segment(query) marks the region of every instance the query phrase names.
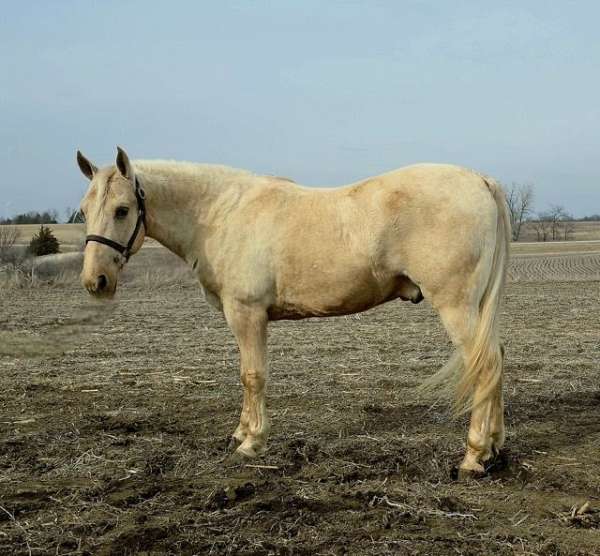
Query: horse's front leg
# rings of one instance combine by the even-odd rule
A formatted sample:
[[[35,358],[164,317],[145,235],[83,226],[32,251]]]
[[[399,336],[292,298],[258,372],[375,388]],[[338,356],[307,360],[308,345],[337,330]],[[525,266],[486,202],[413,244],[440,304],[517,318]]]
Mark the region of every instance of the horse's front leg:
[[[244,389],[242,410],[239,425],[232,436],[237,442],[241,442],[236,451],[238,455],[249,457],[255,457],[265,450],[270,427],[266,410],[265,394],[268,373],[266,355],[267,317],[264,309],[233,302],[224,305],[224,310],[227,321],[236,338],[240,352],[240,359],[241,381]]]

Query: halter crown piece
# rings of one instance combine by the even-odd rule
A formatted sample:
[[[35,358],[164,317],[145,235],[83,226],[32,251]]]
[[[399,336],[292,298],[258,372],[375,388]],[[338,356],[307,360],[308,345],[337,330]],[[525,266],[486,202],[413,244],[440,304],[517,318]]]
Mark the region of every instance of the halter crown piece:
[[[141,187],[138,177],[135,175],[135,191],[134,189],[138,207],[138,215],[135,227],[131,236],[126,246],[106,237],[95,235],[86,235],[86,244],[91,241],[106,245],[114,249],[124,256],[126,263],[129,259],[131,254],[131,250],[136,240],[142,225],[146,228],[145,192]]]

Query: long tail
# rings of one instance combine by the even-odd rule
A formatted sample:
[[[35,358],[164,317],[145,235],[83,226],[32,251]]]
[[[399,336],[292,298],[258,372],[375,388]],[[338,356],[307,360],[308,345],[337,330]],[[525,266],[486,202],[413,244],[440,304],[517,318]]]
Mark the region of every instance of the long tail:
[[[454,391],[455,399],[454,409],[456,414],[464,413],[488,401],[495,393],[496,389],[502,380],[503,366],[503,349],[499,340],[498,325],[498,315],[506,278],[511,234],[510,219],[504,193],[500,185],[490,178],[481,176],[496,202],[497,210],[497,224],[496,241],[488,281],[481,297],[478,314],[470,341],[463,346],[464,354],[456,350],[447,364],[424,384],[425,390],[432,390],[433,386],[443,384]]]
[[[498,332],[498,318],[500,305],[506,279],[511,235],[510,219],[503,190],[493,179],[482,177],[497,204],[497,227],[495,248],[489,278],[481,299],[479,309],[479,317],[472,340],[465,347],[465,361],[464,368],[457,382],[455,397],[455,409],[459,412],[467,411],[489,400],[502,380],[503,368],[503,353]]]

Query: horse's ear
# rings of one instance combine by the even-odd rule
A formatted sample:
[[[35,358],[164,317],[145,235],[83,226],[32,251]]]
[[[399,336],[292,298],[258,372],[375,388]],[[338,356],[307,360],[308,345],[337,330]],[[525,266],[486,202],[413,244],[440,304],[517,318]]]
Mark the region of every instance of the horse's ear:
[[[92,180],[94,176],[98,170],[96,166],[92,163],[78,150],[77,153],[77,162],[79,167],[81,171],[88,179]]]
[[[127,154],[121,147],[117,146],[117,150],[116,165],[121,175],[129,180],[133,183],[135,178],[134,177],[134,172],[133,167],[131,163]]]

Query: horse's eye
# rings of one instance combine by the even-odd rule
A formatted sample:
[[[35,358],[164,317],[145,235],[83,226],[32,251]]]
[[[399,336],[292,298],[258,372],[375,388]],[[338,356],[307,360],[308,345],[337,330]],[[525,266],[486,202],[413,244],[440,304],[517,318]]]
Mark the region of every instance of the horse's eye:
[[[124,219],[127,215],[129,210],[128,207],[118,207],[115,212],[115,217],[118,219]]]

